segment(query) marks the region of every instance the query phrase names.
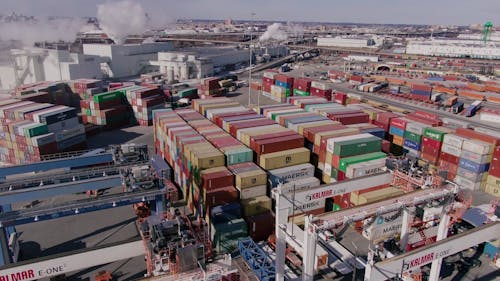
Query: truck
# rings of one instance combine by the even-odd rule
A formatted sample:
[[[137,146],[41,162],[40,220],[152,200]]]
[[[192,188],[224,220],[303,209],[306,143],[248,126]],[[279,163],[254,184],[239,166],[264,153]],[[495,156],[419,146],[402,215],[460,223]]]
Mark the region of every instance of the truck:
[[[457,114],[461,112],[464,108],[464,103],[462,102],[456,102],[456,103],[452,105],[451,110],[452,108],[452,113]]]
[[[456,96],[452,96],[446,100],[443,105],[446,107],[450,107],[454,105],[458,101],[458,97]]]
[[[475,101],[467,108],[465,116],[467,117],[471,117],[475,115],[477,111],[481,108],[482,102],[482,101],[477,100],[479,101]]]
[[[431,101],[434,102],[439,102],[442,98],[442,94],[440,93],[435,93],[431,95]]]

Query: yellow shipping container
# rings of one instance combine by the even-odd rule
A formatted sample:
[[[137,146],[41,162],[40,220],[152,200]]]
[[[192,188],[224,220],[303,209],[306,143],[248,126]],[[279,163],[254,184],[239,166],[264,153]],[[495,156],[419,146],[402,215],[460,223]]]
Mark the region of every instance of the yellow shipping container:
[[[193,155],[193,158],[191,162],[192,166],[197,167],[200,169],[205,169],[217,167],[226,165],[225,164],[225,158],[223,154],[219,152],[206,152],[196,153],[196,151]]]
[[[377,190],[357,195],[354,194],[356,193],[351,193],[351,197],[350,199],[353,204],[358,205],[368,204],[371,203],[388,198],[396,196],[401,195],[404,193],[403,191],[394,187],[388,187],[386,188]]]
[[[394,144],[399,146],[403,146],[404,140],[404,138],[396,135],[394,135],[393,138],[393,142]]]
[[[263,169],[269,170],[281,168],[301,164],[308,163],[310,160],[310,151],[306,148],[297,148],[295,149],[285,150],[283,151],[266,154],[260,156],[260,160],[259,164]]]
[[[235,177],[235,183],[236,187],[242,189],[250,187],[262,185],[266,185],[267,183],[267,175],[265,171],[261,170],[252,170],[254,171],[250,171],[236,174]]]
[[[261,196],[253,198],[242,200],[241,203],[243,210],[243,212],[246,217],[261,214],[271,210],[272,208],[272,202],[270,198],[266,196]]]
[[[500,187],[496,186],[498,185],[494,185],[487,183],[486,182],[485,188],[485,192],[492,195],[497,197],[500,198]]]
[[[298,133],[303,136],[303,132],[305,128],[312,128],[327,125],[331,125],[340,124],[340,122],[336,121],[327,120],[323,121],[319,121],[307,123],[302,124],[297,126],[298,130]]]
[[[232,107],[241,106],[240,104],[236,102],[231,102],[233,103],[223,103],[209,104],[203,105],[202,104],[200,113],[204,115],[205,115],[206,111],[210,109],[223,108]]]
[[[487,183],[491,185],[493,185],[499,188],[500,188],[500,178],[490,175],[488,175],[487,179]]]
[[[329,136],[331,138],[339,137],[343,136],[352,135],[360,133],[359,129],[357,128],[347,128],[345,129],[339,129],[339,130],[323,132],[315,134],[314,145],[319,146],[320,146],[321,142],[321,138],[325,136]]]

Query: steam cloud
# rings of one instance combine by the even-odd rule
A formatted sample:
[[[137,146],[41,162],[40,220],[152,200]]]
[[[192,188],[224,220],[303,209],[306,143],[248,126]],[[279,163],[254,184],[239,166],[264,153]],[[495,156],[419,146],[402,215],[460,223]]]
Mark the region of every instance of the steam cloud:
[[[60,18],[52,19],[43,18],[32,21],[22,21],[0,22],[0,40],[9,41],[9,40],[20,41],[26,46],[33,46],[34,42],[41,41],[57,41],[61,40],[68,41],[74,41],[78,32],[85,26],[85,22],[83,19],[75,18]]]
[[[286,33],[285,29],[281,23],[272,23],[274,24],[268,26],[266,32],[260,36],[259,41],[275,40],[282,41],[287,39],[288,37],[287,33]]]
[[[125,0],[126,1],[114,2],[108,2],[97,6],[97,16],[101,29],[118,44],[123,43],[129,34],[140,34],[146,31],[148,19],[145,11],[141,4],[133,1]]]

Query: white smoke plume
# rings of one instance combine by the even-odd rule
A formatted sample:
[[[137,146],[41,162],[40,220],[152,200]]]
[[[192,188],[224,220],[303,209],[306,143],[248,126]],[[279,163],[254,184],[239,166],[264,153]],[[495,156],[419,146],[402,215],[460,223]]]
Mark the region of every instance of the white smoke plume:
[[[287,32],[297,37],[298,36],[302,36],[304,33],[304,29],[302,25],[298,24],[291,23],[287,23]]]
[[[22,21],[0,22],[0,40],[6,41],[13,40],[22,42],[23,45],[28,46],[33,46],[34,42],[41,41],[57,41],[61,40],[66,41],[74,41],[78,32],[85,26],[85,20],[78,18],[57,18],[53,19],[41,18],[36,20],[26,21]]]
[[[265,33],[260,36],[259,41],[263,41],[274,40],[281,41],[285,40],[289,37],[288,36],[286,32],[286,28],[280,23],[273,23],[267,27],[267,29]]]
[[[136,1],[124,0],[126,1],[112,2],[108,2],[97,6],[97,17],[100,26],[103,31],[118,44],[123,43],[128,35],[133,34],[140,34],[146,31],[148,19],[145,11],[142,5]]]

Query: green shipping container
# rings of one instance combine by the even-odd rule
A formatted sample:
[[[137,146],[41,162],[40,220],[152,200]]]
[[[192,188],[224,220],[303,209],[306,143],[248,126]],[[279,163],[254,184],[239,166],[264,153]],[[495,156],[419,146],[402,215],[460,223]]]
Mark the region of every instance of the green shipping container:
[[[271,115],[271,119],[274,121],[276,121],[276,117],[279,116],[293,114],[302,113],[302,112],[298,110],[296,111],[286,112],[282,112],[272,113]]]
[[[37,123],[27,128],[24,128],[24,133],[26,137],[32,137],[41,135],[49,133],[48,132],[48,128],[46,124],[39,124]]]
[[[346,157],[363,154],[381,151],[381,144],[382,140],[379,138],[374,136],[360,139],[349,140],[337,142],[335,143],[333,151],[335,155],[342,157]]]
[[[248,162],[252,162],[253,160],[253,152],[251,149],[244,147],[240,148],[237,148],[233,150],[229,150],[224,152],[224,153],[226,157],[226,165],[231,165]]]
[[[416,134],[408,131],[405,131],[404,136],[404,138],[420,144],[421,142],[421,135]]]
[[[294,89],[293,92],[294,96],[310,96],[310,93],[308,92],[303,91],[296,89]]]
[[[196,94],[197,96],[197,89],[195,88],[189,88],[191,89],[187,89],[177,92],[177,96],[181,98],[189,97],[194,95]]]
[[[111,92],[108,92],[94,95],[93,97],[93,101],[99,103],[106,101],[118,99],[123,99],[125,96],[125,92],[123,91],[115,91]]]
[[[338,174],[339,170],[334,167],[331,167],[331,170],[330,177],[336,180],[338,179]]]
[[[452,132],[452,130],[447,129],[438,127],[432,128],[434,127],[429,127],[424,129],[424,136],[438,141],[441,142],[442,142],[445,134]]]
[[[375,153],[371,153],[360,155],[354,156],[340,159],[339,168],[341,171],[346,172],[346,169],[349,165],[379,159],[383,158],[387,156],[385,153],[381,152],[373,152]]]

